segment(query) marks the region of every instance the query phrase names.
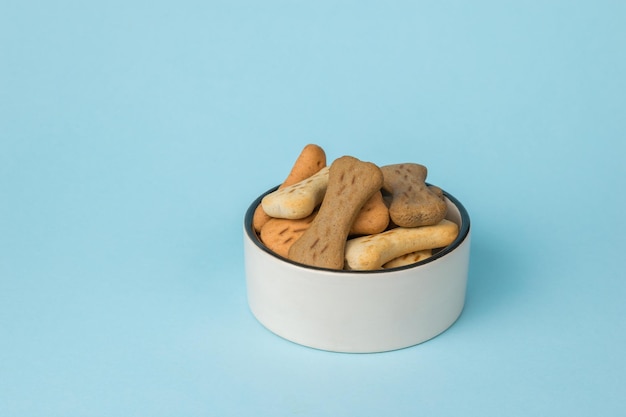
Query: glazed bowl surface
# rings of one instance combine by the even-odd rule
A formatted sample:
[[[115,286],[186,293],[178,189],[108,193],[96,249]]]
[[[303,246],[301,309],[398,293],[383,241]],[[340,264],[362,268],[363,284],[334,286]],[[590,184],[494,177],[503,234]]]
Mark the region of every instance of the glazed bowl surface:
[[[247,297],[250,311],[262,325],[275,334],[298,344],[322,350],[351,353],[370,353],[397,350],[422,343],[444,332],[458,319],[464,307],[470,254],[470,219],[465,207],[454,197],[444,190],[444,197],[448,206],[446,218],[459,225],[459,234],[451,244],[435,253],[429,258],[411,265],[390,269],[371,271],[330,270],[299,264],[276,254],[263,245],[252,226],[253,213],[263,197],[276,189],[276,186],[255,199],[246,211],[243,228],[244,252]]]

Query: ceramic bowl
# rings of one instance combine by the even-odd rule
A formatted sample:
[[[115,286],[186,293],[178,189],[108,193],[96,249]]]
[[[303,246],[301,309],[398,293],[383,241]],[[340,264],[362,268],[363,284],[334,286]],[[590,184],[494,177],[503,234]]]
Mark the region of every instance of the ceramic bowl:
[[[252,226],[253,213],[263,197],[277,188],[276,186],[254,200],[245,214],[243,231],[246,283],[249,308],[258,321],[270,331],[283,338],[308,347],[335,352],[368,353],[390,351],[417,345],[442,333],[456,321],[464,308],[470,253],[470,220],[467,211],[456,198],[444,191],[444,196],[448,206],[447,218],[459,225],[459,236],[449,245],[425,260],[408,266],[376,271],[341,271],[312,267],[293,262],[272,252],[262,244]]]

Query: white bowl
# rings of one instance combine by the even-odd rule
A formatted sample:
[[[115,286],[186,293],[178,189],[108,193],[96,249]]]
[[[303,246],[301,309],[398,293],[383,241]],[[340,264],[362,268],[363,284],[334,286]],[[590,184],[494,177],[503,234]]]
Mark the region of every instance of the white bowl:
[[[274,333],[290,341],[313,348],[337,352],[368,353],[388,351],[412,346],[431,339],[448,329],[459,317],[464,307],[469,263],[470,241],[470,221],[468,213],[459,201],[444,191],[444,196],[448,205],[447,219],[459,224],[459,235],[451,244],[427,259],[412,265],[387,270],[367,271],[341,271],[312,267],[293,262],[272,252],[261,243],[252,227],[253,212],[263,197],[277,188],[273,188],[256,199],[247,210],[244,221],[244,253],[248,302],[252,313],[261,324]]]

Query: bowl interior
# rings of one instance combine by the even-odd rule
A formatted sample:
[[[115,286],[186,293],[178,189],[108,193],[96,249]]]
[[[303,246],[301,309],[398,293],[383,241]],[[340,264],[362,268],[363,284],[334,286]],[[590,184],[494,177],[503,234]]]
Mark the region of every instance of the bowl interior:
[[[455,222],[459,227],[459,232],[456,238],[450,245],[433,252],[433,255],[426,259],[414,264],[380,270],[369,271],[341,270],[322,268],[301,264],[279,255],[267,248],[262,242],[252,226],[252,222],[255,210],[265,196],[278,189],[278,185],[268,190],[253,201],[247,210],[244,219],[244,228],[246,233],[249,238],[259,249],[276,258],[299,267],[313,270],[326,271],[341,274],[382,274],[400,270],[413,268],[433,262],[451,252],[455,250],[466,239],[469,234],[470,228],[470,220],[469,215],[462,203],[449,193],[442,189],[448,208],[446,219]]]

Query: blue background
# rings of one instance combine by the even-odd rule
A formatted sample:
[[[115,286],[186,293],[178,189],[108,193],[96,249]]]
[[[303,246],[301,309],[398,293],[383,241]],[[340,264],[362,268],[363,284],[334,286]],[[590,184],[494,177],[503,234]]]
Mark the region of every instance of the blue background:
[[[378,1],[25,1],[3,0],[0,4],[0,416],[420,416],[618,416],[626,413],[625,145],[626,127],[626,3],[619,1]],[[324,147],[330,161],[345,154],[376,163],[419,162],[429,167],[429,180],[462,200],[472,218],[473,238],[466,308],[454,326],[436,338],[412,348],[380,354],[339,354],[302,347],[271,334],[254,319],[247,306],[242,247],[242,216],[253,199],[285,178],[300,150],[309,142]]]

